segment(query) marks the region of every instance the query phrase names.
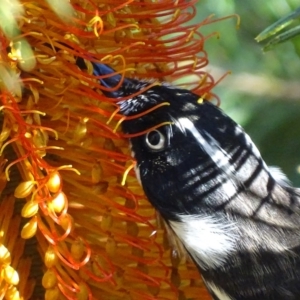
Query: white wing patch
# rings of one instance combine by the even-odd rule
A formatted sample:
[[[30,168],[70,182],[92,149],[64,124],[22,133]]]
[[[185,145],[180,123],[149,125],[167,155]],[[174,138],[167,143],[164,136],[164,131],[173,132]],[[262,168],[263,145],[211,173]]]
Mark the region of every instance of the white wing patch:
[[[234,300],[234,299],[230,297],[226,294],[224,290],[218,287],[214,284],[213,283],[209,283],[205,281],[205,283],[209,290],[213,292],[216,297],[220,300]]]
[[[237,230],[234,223],[231,223],[223,218],[218,220],[210,216],[192,215],[181,215],[179,216],[180,221],[169,221],[171,227],[182,242],[195,261],[204,269],[220,267],[225,263],[228,256],[233,255],[237,246]]]

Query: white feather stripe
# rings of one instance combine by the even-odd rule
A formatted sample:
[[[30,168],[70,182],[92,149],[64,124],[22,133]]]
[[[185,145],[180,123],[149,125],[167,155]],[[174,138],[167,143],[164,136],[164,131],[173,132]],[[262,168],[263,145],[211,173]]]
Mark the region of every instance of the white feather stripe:
[[[224,171],[224,173],[229,173],[230,175],[232,170],[230,161],[231,157],[224,149],[222,149],[218,142],[210,135],[206,133],[207,137],[205,139],[203,136],[200,132],[195,126],[193,122],[187,118],[179,118],[178,121],[181,127],[191,132],[195,139],[198,143],[201,148],[209,155],[216,165],[216,166]]]
[[[286,176],[281,170],[281,169],[275,166],[269,166],[269,171],[271,175],[280,185],[285,186],[290,186],[291,184],[290,180],[286,177]]]
[[[227,257],[232,255],[235,251],[237,242],[237,230],[234,223],[231,223],[224,219],[217,219],[210,216],[192,215],[181,215],[179,216],[180,221],[169,221],[171,227],[182,242],[190,254],[194,259],[203,269],[216,268],[222,266],[226,261]]]
[[[234,299],[230,297],[226,294],[224,290],[216,286],[215,284],[211,283],[205,282],[206,285],[209,290],[212,291],[217,298],[217,299],[222,300],[234,300]]]

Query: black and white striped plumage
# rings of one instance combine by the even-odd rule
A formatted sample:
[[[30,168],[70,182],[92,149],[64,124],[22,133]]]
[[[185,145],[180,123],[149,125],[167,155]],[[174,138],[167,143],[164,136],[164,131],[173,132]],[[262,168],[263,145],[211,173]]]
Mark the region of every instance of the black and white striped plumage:
[[[300,299],[300,190],[290,187],[280,172],[267,166],[262,159],[258,150],[244,130],[214,105],[206,101],[200,101],[198,96],[189,91],[166,85],[156,85],[140,95],[125,102],[120,102],[121,113],[128,116],[135,115],[164,102],[170,103],[139,118],[127,120],[122,123],[124,132],[130,134],[140,132],[165,122],[169,123],[145,134],[131,139],[132,152],[137,162],[137,172],[143,188],[149,200],[160,213],[186,248],[198,267],[204,280],[214,299],[225,300],[292,300]],[[128,95],[137,91],[137,80],[126,79],[119,92]],[[146,82],[139,82],[139,86],[146,86]]]

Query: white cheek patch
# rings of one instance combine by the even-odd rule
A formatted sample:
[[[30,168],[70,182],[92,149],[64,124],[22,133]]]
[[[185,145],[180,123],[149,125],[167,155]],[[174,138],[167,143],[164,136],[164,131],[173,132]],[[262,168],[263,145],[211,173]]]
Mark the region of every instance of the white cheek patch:
[[[136,177],[140,185],[142,185],[141,181],[140,172],[138,165],[137,164],[134,166],[135,174],[136,172]],[[131,155],[134,159],[135,157],[135,153],[132,149],[132,145],[130,142]]]
[[[179,216],[180,221],[169,221],[171,227],[179,238],[195,261],[204,269],[215,268],[220,267],[225,264],[228,257],[234,255],[235,250],[237,247],[237,243],[238,239],[237,230],[234,223],[224,219],[217,219],[211,216],[195,215],[190,216],[188,215],[181,215]]]
[[[216,299],[223,300],[234,300],[234,299],[228,296],[225,292],[225,291],[220,288],[218,288],[215,284],[211,283],[209,283],[205,281],[205,283],[208,289],[213,292],[216,297],[218,298]]]
[[[140,172],[138,165],[136,164],[134,168],[136,175],[136,177],[140,185],[142,186]]]

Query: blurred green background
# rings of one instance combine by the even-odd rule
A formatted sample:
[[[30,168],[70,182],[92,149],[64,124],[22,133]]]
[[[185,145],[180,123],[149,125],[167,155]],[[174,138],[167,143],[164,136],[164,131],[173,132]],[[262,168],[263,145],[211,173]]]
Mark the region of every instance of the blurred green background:
[[[206,48],[210,62],[208,69],[214,76],[217,81],[227,70],[232,72],[213,90],[221,98],[221,107],[237,122],[242,125],[255,142],[267,164],[278,166],[285,172],[295,186],[300,186],[300,79],[300,56],[297,55],[296,44],[300,44],[300,37],[279,45],[267,52],[262,52],[262,46],[253,39],[264,29],[299,6],[299,0],[274,0],[270,1],[254,0],[243,1],[223,0],[200,0],[197,5],[197,20],[202,20],[213,13],[217,19],[232,14],[238,14],[241,18],[240,28],[236,29],[237,19],[233,18],[202,27],[201,33],[208,34],[214,31],[219,33],[219,38],[213,37],[206,42]]]

